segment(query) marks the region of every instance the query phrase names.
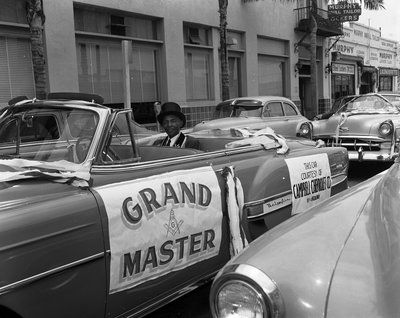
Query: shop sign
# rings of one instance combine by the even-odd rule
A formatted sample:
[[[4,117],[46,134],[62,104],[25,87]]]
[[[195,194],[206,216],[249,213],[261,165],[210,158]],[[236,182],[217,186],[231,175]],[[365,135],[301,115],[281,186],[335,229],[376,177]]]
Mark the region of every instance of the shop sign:
[[[394,58],[393,54],[389,53],[379,52],[379,63],[381,64],[385,64],[389,66],[393,65]]]
[[[397,76],[399,75],[399,71],[398,69],[386,68],[379,68],[379,75],[382,76]]]
[[[361,6],[359,3],[348,3],[345,1],[341,1],[336,4],[334,4],[328,5],[328,12],[329,20],[332,21],[344,22],[349,21],[358,21],[361,14],[362,13]]]
[[[350,74],[354,75],[355,73],[355,66],[353,65],[349,65],[334,63],[332,63],[332,73],[339,74]]]

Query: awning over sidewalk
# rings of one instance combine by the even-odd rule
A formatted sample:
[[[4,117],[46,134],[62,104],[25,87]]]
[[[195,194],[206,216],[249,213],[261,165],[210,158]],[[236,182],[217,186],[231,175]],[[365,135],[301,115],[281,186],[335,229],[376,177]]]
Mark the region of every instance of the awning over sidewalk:
[[[362,72],[364,73],[368,72],[369,73],[375,73],[379,70],[377,68],[373,66],[369,66],[363,65],[362,68]]]

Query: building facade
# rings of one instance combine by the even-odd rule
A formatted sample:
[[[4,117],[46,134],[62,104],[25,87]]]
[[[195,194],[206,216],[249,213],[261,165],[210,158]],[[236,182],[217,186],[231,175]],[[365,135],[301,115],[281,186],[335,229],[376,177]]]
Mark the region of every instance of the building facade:
[[[133,107],[136,120],[152,129],[157,129],[154,102],[173,101],[179,103],[187,117],[187,128],[210,117],[215,107],[221,100],[221,90],[219,52],[220,46],[218,0],[193,1],[189,0],[79,0],[43,0],[43,7],[46,20],[43,27],[48,88],[47,92],[76,91],[102,94],[109,107]],[[318,109],[310,109],[310,42],[306,27],[301,24],[309,18],[310,0],[300,0],[295,2],[243,0],[228,2],[228,55],[230,75],[230,96],[277,95],[287,97],[294,101],[308,118],[330,108],[332,74],[327,77],[326,66],[330,63],[334,67],[331,55],[325,54],[329,47],[328,37],[341,34],[341,30],[323,23],[317,34],[317,77]],[[24,0],[0,0],[0,106],[5,105],[9,99],[19,95],[35,96],[29,38],[29,28],[26,18]],[[327,21],[326,2],[319,0],[318,4],[322,22]],[[354,84],[357,88],[359,83],[355,77]],[[124,44],[128,43],[128,50],[124,51]],[[129,101],[124,100],[129,90]]]
[[[383,91],[398,91],[399,80],[398,43],[390,39],[382,38],[380,30],[358,23],[353,22],[343,28],[343,36],[329,39],[328,53],[330,57],[330,62],[327,66],[327,73],[330,73],[331,87],[331,99],[334,100],[338,97],[356,94],[360,94]]]

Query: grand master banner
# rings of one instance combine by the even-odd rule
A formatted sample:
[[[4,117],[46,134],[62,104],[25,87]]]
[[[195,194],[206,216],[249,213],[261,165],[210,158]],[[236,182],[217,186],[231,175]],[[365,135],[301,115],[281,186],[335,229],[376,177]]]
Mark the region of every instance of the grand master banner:
[[[169,273],[173,271],[177,271],[218,254],[221,242],[221,225],[222,221],[221,198],[221,192],[215,172],[210,166],[198,169],[177,171],[107,186],[94,189],[101,195],[105,205],[109,223],[109,236],[111,249],[110,294],[131,288],[142,283]]]

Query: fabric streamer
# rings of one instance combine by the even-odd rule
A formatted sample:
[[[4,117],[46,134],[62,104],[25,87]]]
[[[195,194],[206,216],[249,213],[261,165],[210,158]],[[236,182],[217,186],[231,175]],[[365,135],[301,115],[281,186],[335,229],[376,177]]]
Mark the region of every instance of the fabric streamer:
[[[87,187],[90,179],[90,171],[91,163],[89,160],[82,164],[76,164],[63,160],[52,162],[33,161],[17,158],[9,159],[0,160],[0,182],[3,182],[17,180],[32,178],[45,178],[58,183],[64,183],[79,187]]]
[[[339,119],[338,124],[336,128],[335,135],[335,145],[339,145],[339,141],[340,129],[342,125],[346,122],[348,115],[345,113],[341,113]]]
[[[246,138],[232,142],[225,145],[225,148],[234,148],[242,146],[251,145],[262,145],[266,149],[270,149],[277,148],[277,154],[286,154],[289,150],[287,143],[285,138],[275,133],[269,126],[265,128],[254,132],[244,129],[235,129],[236,135],[240,135]]]
[[[232,166],[228,167],[225,167],[221,173],[224,178],[226,182],[226,186],[225,190],[226,196],[226,200],[228,211],[228,219],[230,238],[230,254],[231,258],[236,255],[245,248],[248,244],[242,224],[242,215],[243,211],[244,199],[243,189],[240,180],[235,176],[234,170]]]

